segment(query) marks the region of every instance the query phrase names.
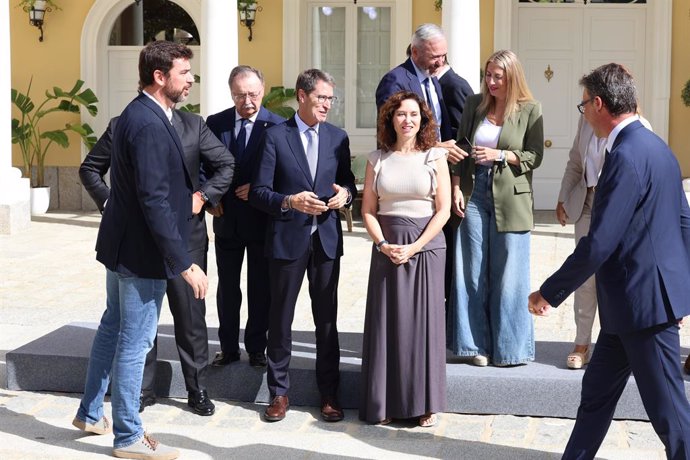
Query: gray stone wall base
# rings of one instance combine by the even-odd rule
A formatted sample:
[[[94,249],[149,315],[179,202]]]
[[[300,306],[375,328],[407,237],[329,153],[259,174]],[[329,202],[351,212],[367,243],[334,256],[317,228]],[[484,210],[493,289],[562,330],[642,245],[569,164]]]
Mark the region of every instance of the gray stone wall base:
[[[565,358],[573,345],[569,342],[538,342],[536,348],[537,361],[526,365],[508,368],[487,367],[481,368],[468,364],[460,358],[449,355],[447,359],[448,412],[476,414],[504,414],[566,418],[575,418],[580,397],[582,370],[570,370],[565,367]],[[82,393],[91,345],[97,325],[93,323],[72,323],[6,354],[8,388],[12,390],[45,391]],[[211,397],[249,402],[267,403],[269,399],[265,370],[248,366],[247,356],[243,352],[241,361],[222,367],[208,367],[208,392]],[[294,331],[293,336],[293,355],[290,372],[291,386],[289,394],[291,404],[299,406],[319,406],[320,399],[314,373],[315,351],[313,331]],[[156,391],[158,396],[183,398],[187,395],[174,341],[172,325],[163,325],[159,328]],[[340,399],[345,409],[358,407],[360,385],[359,376],[362,336],[358,333],[340,333],[341,365]],[[635,381],[631,378],[619,402],[615,419],[648,420],[639,396]],[[218,342],[210,342],[209,359],[219,350]],[[209,337],[217,337],[217,329],[209,329]],[[686,379],[686,393],[690,393],[690,382]]]

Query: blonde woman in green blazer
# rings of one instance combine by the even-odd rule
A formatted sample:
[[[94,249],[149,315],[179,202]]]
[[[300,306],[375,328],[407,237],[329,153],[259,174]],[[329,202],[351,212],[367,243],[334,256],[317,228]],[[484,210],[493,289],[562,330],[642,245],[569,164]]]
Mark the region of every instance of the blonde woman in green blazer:
[[[513,366],[534,360],[534,338],[532,318],[527,309],[527,297],[530,291],[530,232],[533,226],[533,204],[532,171],[540,165],[543,157],[543,123],[540,103],[534,100],[526,83],[522,67],[513,51],[503,50],[494,53],[485,64],[481,93],[467,99],[458,133],[458,140],[471,155],[456,166],[452,179],[452,211],[463,219],[456,232],[453,285],[448,322],[448,344],[453,353],[471,358],[474,365]]]

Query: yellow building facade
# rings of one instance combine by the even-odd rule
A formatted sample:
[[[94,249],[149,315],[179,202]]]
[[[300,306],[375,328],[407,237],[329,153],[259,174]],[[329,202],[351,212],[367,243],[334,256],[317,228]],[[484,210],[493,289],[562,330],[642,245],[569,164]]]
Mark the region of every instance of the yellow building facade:
[[[83,26],[89,12],[96,0],[54,0],[62,9],[46,13],[44,29],[45,41],[38,42],[39,31],[29,24],[27,13],[15,6],[16,2],[10,2],[11,65],[11,86],[24,93],[33,78],[31,94],[35,99],[41,99],[46,90],[56,85],[68,90],[81,75],[81,53]],[[690,175],[690,108],[683,105],[680,94],[685,83],[690,77],[690,55],[686,49],[690,39],[690,0],[674,0],[672,7],[670,90],[668,133],[668,142],[680,162],[685,177]],[[284,56],[282,48],[284,20],[283,0],[264,0],[259,2],[263,9],[257,13],[252,42],[246,39],[248,32],[246,28],[238,24],[237,50],[239,63],[255,66],[264,72],[268,87],[283,84]],[[45,163],[51,167],[53,184],[65,189],[64,198],[53,195],[58,199],[52,208],[73,209],[92,209],[82,193],[75,191],[67,192],[66,187],[78,186],[76,171],[84,153],[80,144],[74,136],[68,149],[52,148]],[[480,12],[480,60],[477,64],[477,70],[494,49],[494,12],[496,3],[510,0],[481,0],[479,4]],[[442,14],[435,9],[433,0],[411,0],[411,22],[407,36],[420,24],[425,22],[442,23]],[[59,116],[54,119],[54,126],[61,126],[70,121],[77,121],[78,117]],[[21,158],[17,146],[13,146],[12,165],[21,167]],[[404,56],[400,55],[393,62],[403,62]],[[665,2],[670,0],[647,0]]]

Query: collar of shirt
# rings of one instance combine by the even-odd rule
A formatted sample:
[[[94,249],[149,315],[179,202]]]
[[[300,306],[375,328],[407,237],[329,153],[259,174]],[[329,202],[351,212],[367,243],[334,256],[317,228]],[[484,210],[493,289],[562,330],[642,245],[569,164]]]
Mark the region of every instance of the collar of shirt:
[[[308,126],[299,116],[297,112],[295,114],[295,120],[299,130],[300,134],[305,134],[307,130],[311,128],[314,129],[318,136],[319,130],[319,123],[317,123],[313,126]]]
[[[635,115],[626,118],[617,125],[611,132],[608,137],[606,148],[607,152],[611,152],[616,139],[621,130],[627,126],[635,121],[639,120],[639,116],[635,114]]]
[[[413,60],[410,57],[410,60],[415,70],[416,75],[419,81],[419,82],[423,84],[424,80],[431,77],[426,71],[424,71],[417,67]]]
[[[251,116],[246,119],[253,124],[254,123],[255,123],[259,113],[259,111],[257,111]],[[235,113],[235,124],[237,124],[242,118],[236,110]]]
[[[144,90],[142,90],[142,93],[148,97],[156,103],[163,111],[171,124],[172,124],[172,120],[173,112],[172,108],[168,107],[167,107],[162,104],[154,97],[150,94],[148,93]]]

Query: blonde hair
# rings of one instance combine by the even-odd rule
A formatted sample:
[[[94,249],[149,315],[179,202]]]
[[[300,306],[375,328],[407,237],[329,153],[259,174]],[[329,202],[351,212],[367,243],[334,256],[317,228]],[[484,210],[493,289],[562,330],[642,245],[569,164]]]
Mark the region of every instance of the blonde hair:
[[[502,119],[506,120],[518,112],[521,103],[533,100],[533,96],[527,84],[523,68],[515,53],[509,50],[500,50],[493,53],[487,60],[484,67],[484,74],[489,64],[492,63],[500,67],[504,72],[504,77],[506,85],[506,104]],[[496,105],[495,97],[490,94],[486,83],[486,79],[482,79],[481,88],[482,100],[477,109],[480,114],[485,115],[489,113]]]

